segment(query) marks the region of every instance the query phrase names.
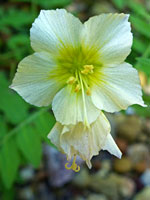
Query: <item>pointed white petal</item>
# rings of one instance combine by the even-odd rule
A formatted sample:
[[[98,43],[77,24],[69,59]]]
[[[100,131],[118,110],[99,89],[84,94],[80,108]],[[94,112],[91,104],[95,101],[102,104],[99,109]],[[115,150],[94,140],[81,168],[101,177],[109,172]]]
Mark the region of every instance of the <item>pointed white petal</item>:
[[[11,88],[18,92],[27,102],[37,106],[46,106],[50,104],[51,103],[54,96],[61,87],[60,82],[59,84],[55,81],[51,79],[50,78],[50,74],[51,70],[55,65],[50,54],[44,53],[40,52],[42,53],[34,53],[34,54],[23,59],[19,64],[17,72],[10,87]]]
[[[129,54],[131,50],[132,40],[132,35],[131,31],[130,24],[128,21],[129,15],[121,14],[101,14],[101,15],[90,18],[86,23],[85,21],[84,28],[82,34],[82,38],[83,42],[86,46],[90,48],[92,47],[96,47],[99,52],[100,56],[100,60],[102,64],[119,64],[125,60],[125,59]]]
[[[76,46],[79,42],[80,34],[82,27],[82,23],[75,17],[74,16],[63,9],[58,9],[54,10],[41,10],[40,14],[33,24],[31,30],[30,29],[31,39],[31,44],[34,50],[37,51],[42,51],[53,52],[53,53],[57,52],[60,47],[68,45]]]
[[[101,71],[103,75],[103,79],[100,83],[99,85],[95,86],[95,89],[93,86],[92,96],[92,100],[95,106],[97,106],[99,109],[104,110],[108,112],[113,112],[118,111],[122,109],[126,109],[129,106],[133,104],[138,104],[142,106],[145,106],[143,101],[142,98],[142,93],[141,89],[140,82],[137,70],[133,68],[130,64],[126,63],[122,63],[124,64],[117,65],[113,65],[104,67]]]
[[[85,118],[85,113],[83,101],[81,92],[77,93],[74,92],[70,86],[66,86],[66,87],[59,91],[54,98],[52,104],[52,108],[57,121],[58,121],[61,123],[66,125],[71,124],[75,124],[79,122],[84,122]],[[86,112],[88,123],[91,123],[96,120],[96,119],[99,115],[99,109],[96,108],[93,104],[90,96],[85,95],[85,102]]]
[[[102,147],[102,150],[106,150],[111,154],[112,154],[117,157],[121,159],[122,154],[120,150],[116,144],[113,138],[112,138],[111,134],[108,134],[106,140],[104,147]]]

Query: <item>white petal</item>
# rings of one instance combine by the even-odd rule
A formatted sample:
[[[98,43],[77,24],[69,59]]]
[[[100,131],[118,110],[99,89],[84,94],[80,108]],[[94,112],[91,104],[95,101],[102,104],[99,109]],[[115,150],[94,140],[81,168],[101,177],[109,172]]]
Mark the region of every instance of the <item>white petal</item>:
[[[126,63],[122,63],[124,64],[109,66],[105,66],[107,67],[102,68],[101,73],[102,71],[103,76],[102,80],[98,86],[93,87],[92,94],[92,100],[95,105],[96,106],[100,109],[109,112],[113,112],[118,111],[122,109],[126,109],[129,106],[133,104],[138,104],[142,106],[145,106],[143,101],[142,98],[142,93],[141,89],[140,82],[137,70],[133,68],[130,64]]]
[[[86,46],[90,48],[92,47],[96,47],[99,52],[100,56],[100,60],[102,64],[119,64],[125,60],[125,59],[129,54],[131,50],[132,40],[132,35],[131,31],[130,24],[128,21],[129,15],[121,14],[101,14],[101,15],[90,18],[86,23],[85,21],[84,28],[82,34],[83,42]]]
[[[55,81],[49,78],[51,70],[55,65],[55,64],[49,54],[40,52],[42,53],[34,53],[34,54],[23,59],[19,64],[17,72],[10,87],[11,88],[18,92],[26,101],[34,105],[39,106],[46,106],[50,104],[51,103],[54,96],[61,87],[62,86]]]
[[[60,145],[60,137],[63,129],[63,125],[62,125],[58,122],[56,122],[56,123],[53,128],[52,128],[50,133],[49,133],[47,137],[48,137],[55,146],[61,151],[63,151]]]
[[[106,150],[111,154],[112,154],[117,157],[121,159],[122,154],[120,150],[116,144],[113,138],[112,138],[111,134],[108,134],[106,140],[104,147],[102,147],[102,150]]]
[[[58,121],[61,123],[66,125],[71,124],[76,124],[76,123],[85,121],[85,116],[86,114],[87,118],[89,124],[96,120],[96,119],[99,115],[99,109],[96,108],[93,104],[90,96],[85,95],[85,102],[86,112],[85,114],[84,106],[83,102],[82,95],[79,91],[79,93],[74,93],[76,92],[72,91],[72,88],[68,86],[66,86],[66,87],[59,91],[55,96],[52,103],[52,108],[57,121]]]
[[[68,45],[76,46],[79,42],[80,34],[82,27],[82,23],[75,17],[74,16],[63,9],[58,9],[54,10],[41,10],[40,14],[33,24],[31,30],[30,29],[31,39],[31,44],[33,48],[35,51],[39,51],[56,52],[62,46]]]
[[[60,149],[60,147],[65,154],[67,154],[67,157],[70,158],[75,154],[78,154],[82,159],[86,161],[90,169],[91,167],[91,163],[90,161],[93,156],[98,154],[101,148],[104,146],[107,135],[110,133],[110,125],[108,121],[102,112],[101,112],[98,118],[95,122],[92,123],[90,128],[85,127],[83,123],[79,123],[75,125],[70,125],[62,127],[59,129],[57,125],[58,124],[54,125],[57,127],[50,132],[49,137],[54,144]],[[58,130],[59,130],[59,134],[58,135]]]

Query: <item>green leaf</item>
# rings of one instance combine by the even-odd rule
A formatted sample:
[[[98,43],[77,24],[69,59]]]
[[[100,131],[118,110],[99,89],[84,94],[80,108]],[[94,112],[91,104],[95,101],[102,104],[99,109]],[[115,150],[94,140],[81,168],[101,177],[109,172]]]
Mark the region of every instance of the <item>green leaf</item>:
[[[130,20],[136,30],[137,31],[148,38],[150,38],[150,24],[144,20],[139,17],[135,15],[131,15],[130,18]]]
[[[42,148],[39,134],[36,133],[34,128],[31,126],[30,125],[23,127],[19,132],[18,130],[17,136],[17,140],[18,146],[25,157],[34,167],[38,167],[40,165],[42,153]]]
[[[27,47],[30,45],[29,36],[26,34],[17,34],[19,35],[15,35],[13,36],[9,39],[7,45],[8,43],[8,47],[11,49],[12,49],[16,50],[14,49],[19,46],[20,47],[24,46]]]
[[[9,88],[9,83],[8,83],[6,78],[3,73],[0,73],[0,89],[1,93],[0,104],[0,110],[3,111],[6,116],[11,123],[16,124],[20,122],[25,119],[28,115],[28,110],[29,106],[18,94],[14,92],[10,89]]]
[[[63,7],[71,3],[73,1],[71,0],[58,0],[60,1],[56,0],[38,0],[37,3],[39,5],[44,8],[52,8]],[[36,4],[36,1],[35,2]]]
[[[120,9],[123,9],[125,7],[126,3],[126,1],[124,0],[112,0],[116,7]]]
[[[138,70],[140,70],[144,72],[148,75],[150,75],[150,59],[146,58],[136,58],[136,59],[138,62]]]
[[[150,106],[145,108],[138,105],[135,105],[131,107],[135,108],[134,109],[137,115],[145,117],[150,117]]]
[[[142,17],[143,17],[148,20],[150,20],[150,15],[146,9],[145,10],[144,4],[136,2],[135,0],[129,0],[127,5],[128,5],[131,10],[132,8],[132,12],[133,10],[134,12]]]
[[[137,51],[139,53],[143,54],[143,53],[147,47],[147,44],[143,41],[141,41],[141,40],[134,37],[133,40],[133,47],[132,45],[133,50]]]
[[[33,122],[37,131],[44,140],[45,141],[49,142],[49,139],[47,137],[48,134],[54,125],[56,121],[53,115],[47,112],[43,113],[43,114],[38,116]]]
[[[0,115],[0,139],[1,141],[3,137],[4,137],[7,132],[7,126],[5,121],[3,117]]]
[[[11,26],[16,28],[20,28],[21,26],[25,26],[31,24],[33,21],[35,17],[33,13],[32,12],[22,11],[24,10],[12,9],[7,10],[9,11],[5,11],[5,13],[1,18],[0,22],[0,26],[3,27],[7,25],[7,26]]]
[[[20,160],[19,154],[17,150],[16,144],[13,139],[12,139],[8,141],[10,142],[6,142],[0,149],[0,171],[2,179],[4,183],[5,187],[9,189],[12,185],[15,179],[17,171],[19,166]]]

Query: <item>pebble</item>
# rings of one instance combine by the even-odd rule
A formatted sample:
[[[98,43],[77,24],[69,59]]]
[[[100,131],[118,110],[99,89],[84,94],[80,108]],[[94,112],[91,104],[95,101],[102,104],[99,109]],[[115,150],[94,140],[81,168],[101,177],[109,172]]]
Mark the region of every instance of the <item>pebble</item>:
[[[73,183],[78,186],[82,188],[85,188],[89,186],[91,179],[91,178],[87,169],[88,168],[82,168],[80,172],[77,173],[73,180]]]
[[[147,169],[148,165],[146,159],[145,161],[141,161],[135,164],[133,168],[139,173],[142,173]]]
[[[104,195],[98,194],[90,194],[87,199],[88,200],[107,200],[107,199]]]
[[[127,153],[127,154],[132,161],[133,164],[136,164],[142,161],[146,161],[150,160],[149,155],[149,151],[148,147],[144,144],[138,143],[140,144],[134,144],[130,146],[129,147]]]
[[[150,186],[150,169],[148,169],[141,175],[140,179],[144,186]]]
[[[122,123],[118,124],[117,133],[118,131],[118,136],[125,139],[129,142],[131,143],[134,142],[140,133],[142,129],[142,125],[141,120],[139,117],[132,115],[127,117],[126,117],[124,121]]]
[[[121,138],[116,138],[116,143],[122,153],[125,154],[127,150],[128,146],[128,144],[126,140]]]
[[[148,187],[145,187],[142,191],[137,194],[133,200],[149,200],[150,198],[150,186],[146,186]]]
[[[122,159],[115,159],[114,162],[114,170],[117,172],[122,173],[126,173],[130,171],[131,171],[132,167],[132,163],[130,159],[127,157],[122,157]]]

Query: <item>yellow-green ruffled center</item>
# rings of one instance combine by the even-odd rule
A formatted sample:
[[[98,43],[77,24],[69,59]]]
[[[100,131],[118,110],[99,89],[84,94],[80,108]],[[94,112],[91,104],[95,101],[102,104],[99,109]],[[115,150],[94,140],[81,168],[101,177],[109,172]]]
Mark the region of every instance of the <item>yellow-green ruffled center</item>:
[[[69,45],[61,48],[59,52],[55,57],[56,61],[56,67],[52,70],[50,74],[50,78],[53,78],[62,83],[63,85],[68,84],[72,86],[72,91],[75,92],[85,92],[87,96],[88,95],[91,95],[92,86],[98,83],[100,79],[101,75],[100,69],[102,65],[99,59],[99,55],[97,50],[98,49],[93,47],[91,48],[80,46],[76,47],[70,46]]]

